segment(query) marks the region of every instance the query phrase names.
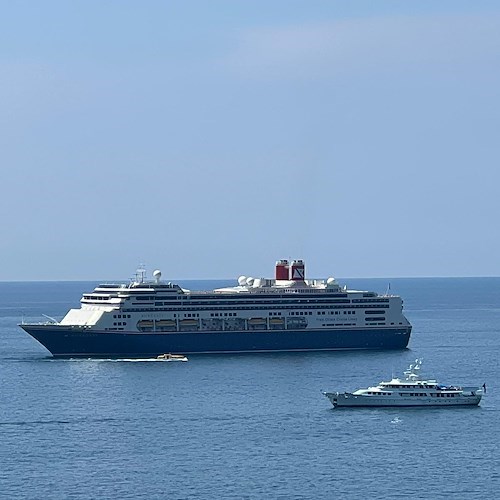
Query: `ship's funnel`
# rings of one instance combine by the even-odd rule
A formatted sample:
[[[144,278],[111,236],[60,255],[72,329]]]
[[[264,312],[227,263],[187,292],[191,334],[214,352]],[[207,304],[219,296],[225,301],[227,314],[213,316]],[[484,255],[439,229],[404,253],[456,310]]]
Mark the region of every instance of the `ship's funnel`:
[[[288,280],[289,278],[289,265],[288,260],[280,260],[276,262],[275,280]]]
[[[304,261],[300,260],[293,260],[290,265],[290,271],[289,278],[290,280],[299,281],[303,281],[305,278],[305,265]]]

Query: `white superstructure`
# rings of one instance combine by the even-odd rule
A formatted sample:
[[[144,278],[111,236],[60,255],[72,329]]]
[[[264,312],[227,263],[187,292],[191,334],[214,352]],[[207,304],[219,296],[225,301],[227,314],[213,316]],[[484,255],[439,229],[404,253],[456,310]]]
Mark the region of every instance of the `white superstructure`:
[[[154,271],[154,281],[147,281],[142,270],[137,271],[135,278],[128,284],[103,284],[82,296],[80,309],[71,309],[61,321],[60,325],[85,327],[102,331],[151,332],[287,330],[377,329],[381,327],[406,330],[412,327],[402,313],[402,299],[396,295],[379,295],[373,292],[350,290],[341,287],[333,277],[323,280],[306,280],[303,260],[290,261],[278,261],[276,268],[276,279],[258,278],[239,276],[237,286],[221,288],[206,292],[186,290],[175,284],[160,281],[161,271]]]

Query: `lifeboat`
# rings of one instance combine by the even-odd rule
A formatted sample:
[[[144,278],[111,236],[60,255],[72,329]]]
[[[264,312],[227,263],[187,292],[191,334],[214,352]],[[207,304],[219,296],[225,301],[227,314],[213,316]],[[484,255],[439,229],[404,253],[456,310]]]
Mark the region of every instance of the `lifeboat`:
[[[169,319],[167,320],[157,320],[155,323],[156,329],[162,331],[168,331],[175,330],[176,328],[176,324],[175,320],[171,320]]]
[[[286,328],[285,327],[285,319],[281,317],[273,317],[269,319],[269,328],[274,330],[278,330]]]
[[[184,319],[179,321],[179,328],[182,330],[198,330],[199,328],[199,321],[195,319]]]
[[[156,326],[161,328],[162,327],[175,327],[176,325],[176,324],[175,320],[157,320],[156,322]]]
[[[181,320],[180,323],[183,326],[193,326],[198,325],[198,320],[192,319],[183,319],[185,320]]]
[[[137,323],[137,329],[141,331],[152,331],[154,328],[154,324],[153,320],[142,320]]]
[[[267,319],[265,318],[252,318],[248,319],[248,328],[252,330],[266,330],[267,328]]]
[[[273,317],[269,319],[271,324],[279,325],[284,324],[284,318],[275,317]]]
[[[266,319],[264,318],[250,318],[248,321],[249,324],[254,325],[261,325],[266,323]]]

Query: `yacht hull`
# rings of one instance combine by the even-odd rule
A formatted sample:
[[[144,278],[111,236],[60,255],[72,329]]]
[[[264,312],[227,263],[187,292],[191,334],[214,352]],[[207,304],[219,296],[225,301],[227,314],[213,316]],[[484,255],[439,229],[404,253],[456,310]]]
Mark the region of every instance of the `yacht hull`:
[[[166,352],[174,354],[270,352],[372,349],[405,349],[409,341],[412,326],[395,328],[320,330],[309,329],[305,330],[268,331],[262,332],[251,331],[239,332],[193,332],[153,333],[97,331],[86,328],[52,325],[32,325],[22,324],[21,327],[47,349],[55,357],[142,357],[157,356]]]
[[[462,395],[459,397],[447,398],[431,397],[399,396],[392,398],[387,397],[365,396],[358,396],[348,393],[324,393],[334,407],[426,407],[430,406],[434,407],[453,406],[477,406],[480,402],[482,395],[478,394]]]

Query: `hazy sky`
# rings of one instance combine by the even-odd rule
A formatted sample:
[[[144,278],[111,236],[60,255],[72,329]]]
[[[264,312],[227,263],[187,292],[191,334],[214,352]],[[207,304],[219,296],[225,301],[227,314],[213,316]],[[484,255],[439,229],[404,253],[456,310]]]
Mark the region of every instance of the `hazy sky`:
[[[500,1],[272,0],[22,1],[4,0],[0,2],[0,224],[0,280],[127,279],[141,262],[171,279],[230,278],[240,275],[272,276],[276,258],[303,258],[310,277],[500,276]]]

